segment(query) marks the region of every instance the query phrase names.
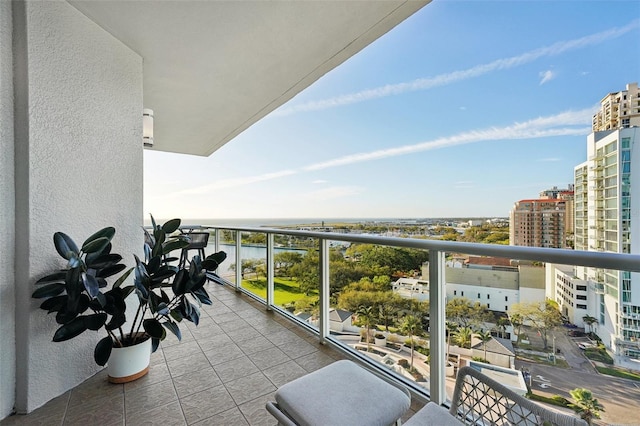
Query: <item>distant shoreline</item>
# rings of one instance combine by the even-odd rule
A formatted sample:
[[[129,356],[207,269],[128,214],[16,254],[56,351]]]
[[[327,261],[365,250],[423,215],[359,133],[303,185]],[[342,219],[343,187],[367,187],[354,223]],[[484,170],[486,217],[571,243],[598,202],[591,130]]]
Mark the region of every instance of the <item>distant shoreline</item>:
[[[505,217],[494,216],[496,217],[463,217],[441,218],[247,218],[207,219],[203,218],[189,219],[183,219],[181,224],[186,225],[219,226],[223,225],[232,226],[246,226],[250,227],[265,226],[315,225],[322,226],[323,222],[325,226],[345,223],[349,224],[366,223],[380,223],[414,225],[427,225],[442,222],[463,222],[471,220],[483,220],[496,219],[509,220]],[[163,223],[168,219],[156,219],[156,223]],[[145,219],[145,225],[150,225],[150,220]]]

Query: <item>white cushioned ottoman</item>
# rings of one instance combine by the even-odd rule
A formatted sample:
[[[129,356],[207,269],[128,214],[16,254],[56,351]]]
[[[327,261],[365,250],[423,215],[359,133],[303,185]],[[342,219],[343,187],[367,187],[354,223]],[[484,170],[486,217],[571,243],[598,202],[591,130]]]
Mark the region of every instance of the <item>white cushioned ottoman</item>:
[[[429,402],[409,419],[403,426],[461,426],[464,424],[450,414],[449,411],[433,402]]]
[[[290,382],[279,388],[275,395],[278,408],[297,424],[303,426],[335,426],[340,425],[361,426],[389,425],[394,423],[410,408],[410,397],[407,390],[394,386],[351,361],[342,360]]]

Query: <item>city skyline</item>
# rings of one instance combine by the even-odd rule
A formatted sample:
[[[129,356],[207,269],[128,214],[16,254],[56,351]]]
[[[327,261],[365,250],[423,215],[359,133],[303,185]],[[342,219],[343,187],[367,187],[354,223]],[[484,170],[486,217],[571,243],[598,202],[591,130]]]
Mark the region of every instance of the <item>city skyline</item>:
[[[591,131],[591,118],[603,96],[640,79],[640,62],[635,54],[640,48],[640,3],[625,1],[613,2],[433,2],[207,158],[145,151],[145,212],[160,217],[206,218],[473,217],[507,217],[514,201],[537,197],[539,192],[554,186],[564,187],[573,182],[573,167],[586,160],[585,138]]]

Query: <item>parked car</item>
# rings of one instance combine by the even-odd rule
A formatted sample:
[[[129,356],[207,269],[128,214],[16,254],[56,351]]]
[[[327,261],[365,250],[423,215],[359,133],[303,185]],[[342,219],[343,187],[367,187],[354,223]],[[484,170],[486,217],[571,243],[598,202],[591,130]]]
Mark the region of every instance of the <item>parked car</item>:
[[[577,330],[573,329],[575,330],[570,330],[568,333],[569,336],[574,337],[583,337],[586,335],[583,331]]]

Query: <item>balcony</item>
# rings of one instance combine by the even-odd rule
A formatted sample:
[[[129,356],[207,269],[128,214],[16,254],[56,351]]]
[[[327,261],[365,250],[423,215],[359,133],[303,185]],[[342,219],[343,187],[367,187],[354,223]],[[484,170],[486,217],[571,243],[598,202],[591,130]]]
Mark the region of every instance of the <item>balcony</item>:
[[[410,388],[414,403],[407,419],[428,400],[446,404],[452,393],[452,380],[447,375],[445,325],[445,253],[460,253],[640,272],[640,256],[537,248],[452,242],[262,228],[215,228],[191,226],[190,229],[207,230],[215,234],[210,250],[219,250],[223,234],[234,239],[235,251],[226,261],[242,265],[243,245],[242,234],[263,235],[266,283],[264,296],[243,287],[243,268],[236,268],[227,285],[207,284],[214,305],[203,307],[200,327],[188,324],[181,342],[167,338],[153,356],[150,374],[137,381],[123,385],[107,384],[104,371],[27,416],[14,416],[3,420],[2,425],[50,423],[75,424],[137,424],[143,421],[182,424],[270,424],[274,422],[265,409],[265,405],[279,386],[340,359],[352,359]],[[419,383],[396,373],[340,339],[330,329],[330,309],[332,297],[329,280],[330,246],[336,242],[361,243],[426,250],[429,254],[428,290],[430,327],[429,342],[431,355],[425,382]],[[274,254],[276,237],[308,239],[318,251],[319,278],[317,288],[319,298],[317,327],[295,317],[274,302]]]
[[[86,425],[193,424],[201,421],[209,425],[226,425],[235,424],[266,425],[275,423],[265,409],[266,401],[275,399],[273,394],[279,386],[340,359],[347,358],[344,354],[329,346],[319,344],[317,336],[277,313],[266,311],[263,305],[245,294],[238,294],[229,287],[210,283],[206,287],[213,301],[212,306],[203,306],[200,326],[182,327],[184,337],[180,343],[171,335],[152,356],[149,375],[127,385],[107,383],[105,370],[26,416],[11,416],[1,422],[2,426],[44,424]],[[407,417],[423,405],[415,402]]]

